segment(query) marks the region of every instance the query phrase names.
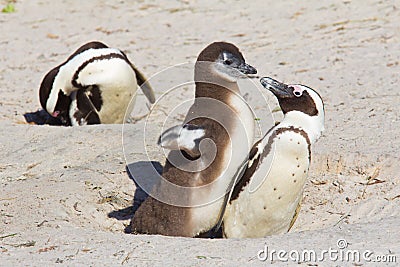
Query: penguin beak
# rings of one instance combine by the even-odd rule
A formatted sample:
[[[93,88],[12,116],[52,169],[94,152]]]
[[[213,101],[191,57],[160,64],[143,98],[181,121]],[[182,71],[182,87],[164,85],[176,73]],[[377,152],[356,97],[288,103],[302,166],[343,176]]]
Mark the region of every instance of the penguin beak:
[[[247,75],[248,74],[256,74],[257,72],[257,70],[255,68],[248,64],[244,63],[243,63],[236,68],[242,73]]]
[[[276,97],[281,98],[287,98],[292,96],[292,92],[291,87],[290,87],[287,85],[278,81],[268,77],[264,77],[260,79],[260,83],[267,89],[271,91]]]

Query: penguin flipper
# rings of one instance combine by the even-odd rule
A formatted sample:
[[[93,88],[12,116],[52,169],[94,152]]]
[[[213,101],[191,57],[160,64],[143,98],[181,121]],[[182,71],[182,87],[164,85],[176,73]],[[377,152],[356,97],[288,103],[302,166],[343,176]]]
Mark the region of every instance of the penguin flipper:
[[[289,232],[291,228],[292,228],[294,224],[297,219],[300,212],[301,207],[301,203],[302,201],[300,200],[296,208],[295,213],[290,223],[288,231]]]
[[[171,150],[183,150],[187,152],[191,155],[199,155],[200,153],[199,145],[201,140],[205,137],[205,131],[203,127],[191,124],[186,124],[184,125],[178,125],[170,128],[163,132],[160,136],[158,140],[157,144],[162,147]]]

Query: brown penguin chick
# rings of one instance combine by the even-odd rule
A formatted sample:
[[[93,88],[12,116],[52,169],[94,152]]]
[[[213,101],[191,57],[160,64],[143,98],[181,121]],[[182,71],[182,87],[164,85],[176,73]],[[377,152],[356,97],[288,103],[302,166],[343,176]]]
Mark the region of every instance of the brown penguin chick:
[[[237,79],[246,77],[246,74],[256,74],[256,69],[245,63],[243,56],[235,45],[224,42],[215,42],[206,47],[199,55],[195,65],[195,100],[188,112],[183,126],[177,126],[169,129],[160,136],[159,145],[170,150],[163,172],[161,182],[137,210],[131,223],[132,232],[138,233],[193,237],[209,230],[217,223],[223,202],[223,197],[227,191],[238,167],[245,159],[253,142],[254,134],[254,119],[252,111],[240,95]]]

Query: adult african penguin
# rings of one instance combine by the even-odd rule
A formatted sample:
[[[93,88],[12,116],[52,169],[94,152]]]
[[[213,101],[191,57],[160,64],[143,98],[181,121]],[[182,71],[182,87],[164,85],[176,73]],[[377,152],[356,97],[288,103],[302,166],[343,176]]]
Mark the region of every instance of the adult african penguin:
[[[262,139],[255,143],[250,152],[248,161],[244,165],[244,173],[236,185],[227,206],[223,221],[223,233],[226,238],[252,238],[287,232],[296,220],[303,194],[303,189],[308,173],[311,157],[311,147],[320,136],[324,128],[324,104],[319,94],[314,90],[306,86],[298,84],[288,85],[266,77],[261,79],[261,84],[275,95],[284,114],[282,122],[268,131]]]
[[[42,80],[39,91],[40,102],[42,107],[52,116],[61,120],[63,125],[107,124],[120,123],[124,122],[125,114],[129,114],[132,110],[133,104],[129,105],[131,100],[135,101],[137,87],[140,86],[150,103],[154,103],[155,99],[153,90],[142,73],[132,64],[124,53],[120,49],[111,48],[100,42],[94,41],[83,45],[72,54],[66,61],[49,71]]]

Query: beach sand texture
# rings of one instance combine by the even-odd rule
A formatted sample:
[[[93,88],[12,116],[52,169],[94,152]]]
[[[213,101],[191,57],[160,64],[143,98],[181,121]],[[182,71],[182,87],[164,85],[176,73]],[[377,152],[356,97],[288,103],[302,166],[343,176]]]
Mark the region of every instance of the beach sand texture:
[[[0,235],[0,266],[9,266],[66,264],[70,265],[193,266],[219,266],[266,265],[256,257],[266,243],[270,249],[337,249],[337,239],[346,239],[349,249],[370,250],[376,254],[395,255],[400,262],[400,167],[399,160],[400,138],[400,94],[397,87],[400,82],[400,3],[396,1],[260,1],[109,1],[105,0],[81,1],[17,0],[14,13],[0,13]],[[40,126],[26,124],[22,114],[39,109],[38,89],[43,76],[52,68],[62,62],[79,46],[91,40],[98,40],[125,51],[134,64],[149,77],[175,65],[194,61],[201,50],[211,42],[223,40],[236,44],[243,53],[248,63],[256,67],[260,76],[269,76],[283,81],[306,84],[317,90],[325,101],[326,120],[324,133],[313,149],[312,164],[299,217],[290,233],[258,239],[213,240],[133,235],[124,234],[124,230],[129,223],[136,187],[126,171],[127,164],[148,160],[163,161],[164,157],[155,145],[167,110],[181,102],[193,99],[193,88],[189,86],[178,95],[159,102],[158,109],[149,120],[139,119],[130,124],[71,127]],[[174,86],[180,74],[175,72],[152,82],[157,98]],[[140,91],[132,117],[138,118],[147,112],[145,97]],[[143,146],[143,130],[145,126],[149,145],[148,155],[138,148]],[[270,109],[277,107],[277,102],[271,94],[264,92]],[[333,261],[317,262],[318,266],[332,266]],[[247,94],[249,102],[258,100],[253,94]],[[183,114],[178,114],[171,120],[179,122]],[[292,263],[275,260],[276,265]],[[7,1],[1,0],[0,7],[6,6]],[[345,261],[337,265],[352,265]]]

